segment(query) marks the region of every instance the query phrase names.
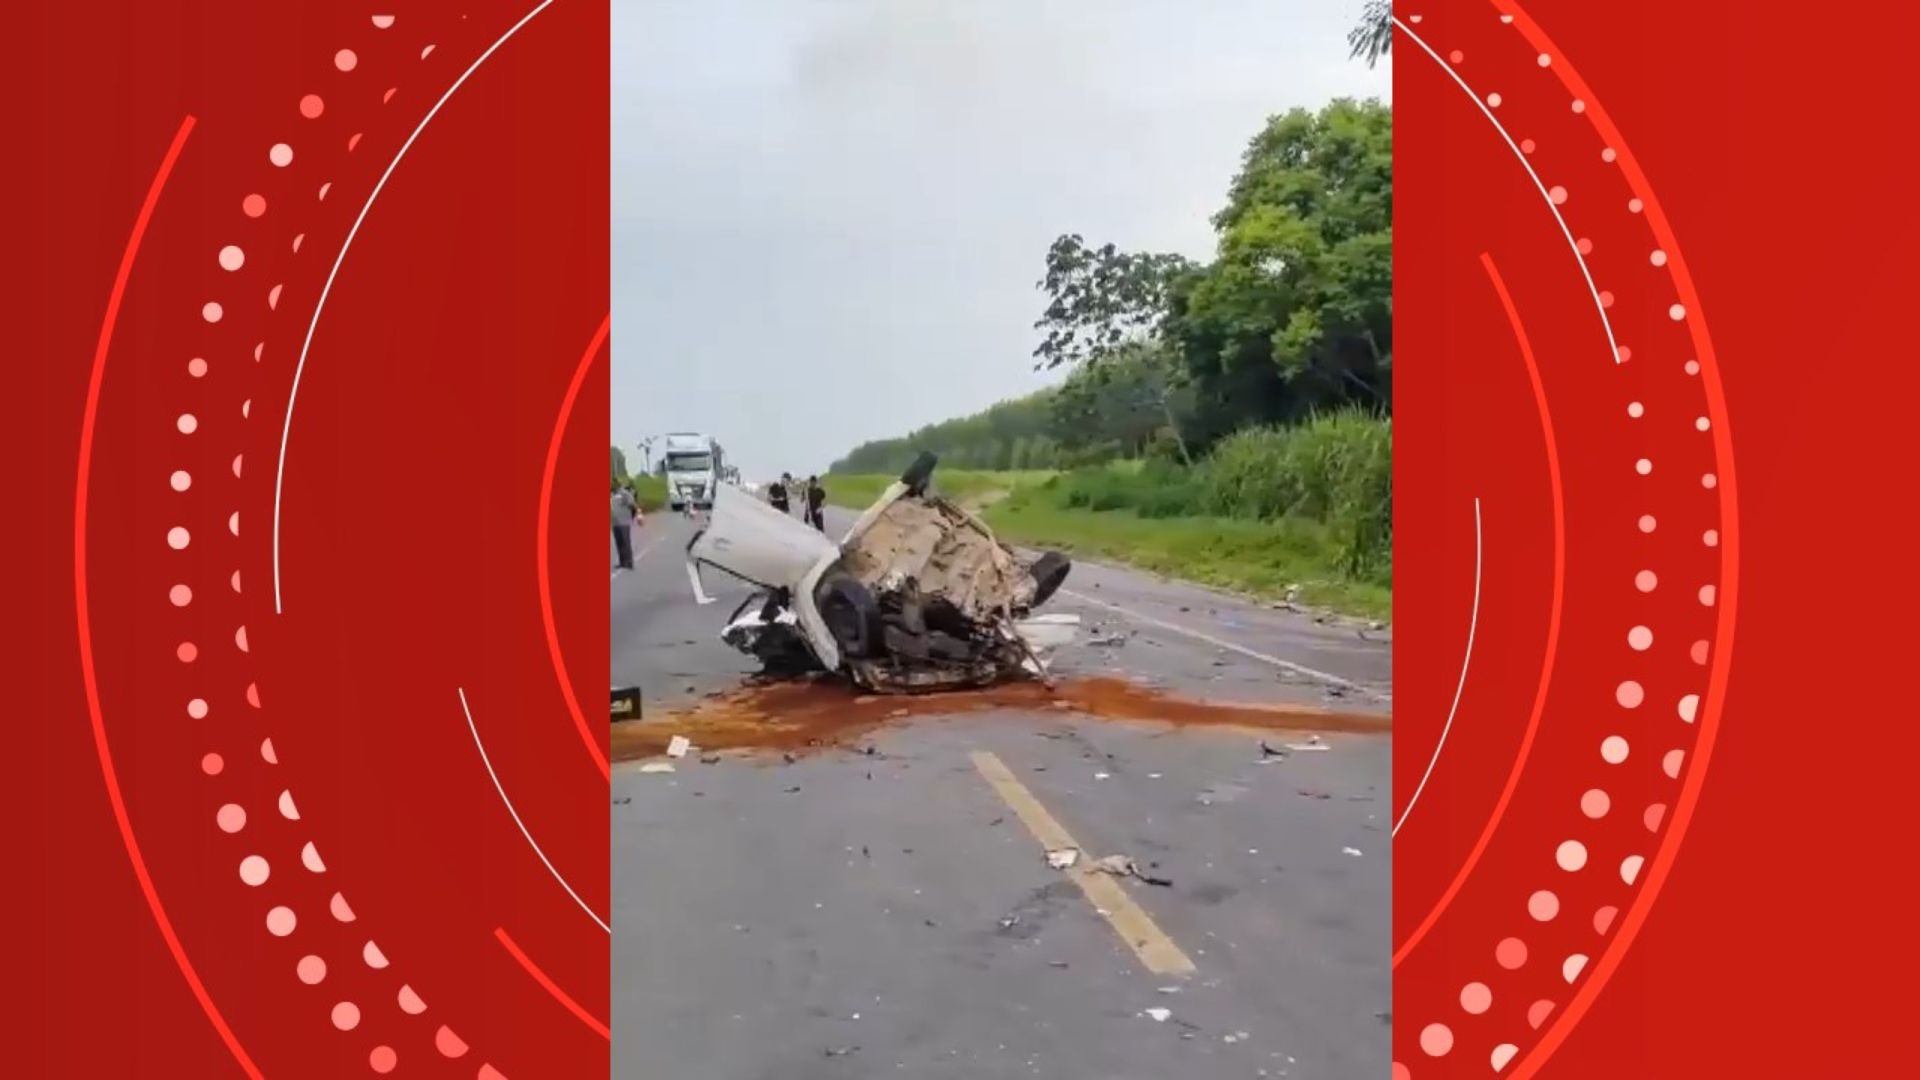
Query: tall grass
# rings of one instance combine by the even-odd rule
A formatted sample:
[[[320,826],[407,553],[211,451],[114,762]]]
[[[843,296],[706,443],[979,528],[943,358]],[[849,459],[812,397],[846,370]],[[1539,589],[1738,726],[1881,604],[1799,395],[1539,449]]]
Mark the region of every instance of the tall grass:
[[[1008,508],[1048,506],[1091,511],[1126,511],[1146,519],[1209,517],[1258,522],[1309,521],[1323,524],[1339,571],[1355,579],[1390,585],[1392,534],[1392,420],[1355,409],[1319,415],[1299,425],[1244,430],[1220,442],[1208,456],[1190,468],[1163,460],[1089,467],[1016,492]]]

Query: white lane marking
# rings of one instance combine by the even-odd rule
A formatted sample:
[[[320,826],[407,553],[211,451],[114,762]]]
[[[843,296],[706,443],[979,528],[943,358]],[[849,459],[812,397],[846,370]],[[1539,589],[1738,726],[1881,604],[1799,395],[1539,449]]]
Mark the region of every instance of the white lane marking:
[[[1085,594],[1062,588],[1059,593],[1115,612],[1132,619],[1174,632],[1302,676],[1364,694],[1391,703],[1392,693],[1379,691],[1339,676],[1266,654],[1206,633],[1159,619]]]
[[[445,92],[423,118],[396,154],[373,188],[346,236],[317,300],[298,360],[290,389],[276,469],[272,535],[272,557],[275,613],[282,613],[280,549],[282,485],[287,448],[295,402],[311,344],[333,283],[365,217],[397,166],[428,124],[451,97],[479,66],[534,17],[549,6],[554,0],[544,0],[510,28],[475,60]]]
[[[1427,766],[1420,781],[1390,833],[1390,837],[1396,836],[1422,793],[1431,775],[1448,738],[1463,691],[1471,659],[1476,632],[1481,593],[1482,563],[1482,531],[1480,501],[1476,495],[1474,502],[1474,513],[1476,542],[1475,555],[1474,593],[1466,648],[1455,693],[1445,725]]]
[[[500,798],[523,836],[555,879],[582,910],[606,932],[611,933],[609,925],[589,908],[557,870],[531,835],[505,792],[488,756],[477,730],[463,688],[457,688],[461,704],[479,753]]]
[[[1416,33],[1397,17],[1393,17],[1394,24],[1405,33],[1466,93],[1509,146],[1516,158],[1533,181],[1561,229],[1585,278],[1607,337],[1611,354],[1616,364],[1623,363],[1613,329],[1591,272],[1572,232],[1546,186],[1512,137],[1496,118],[1488,105],[1464,80],[1451,64],[1447,63]]]

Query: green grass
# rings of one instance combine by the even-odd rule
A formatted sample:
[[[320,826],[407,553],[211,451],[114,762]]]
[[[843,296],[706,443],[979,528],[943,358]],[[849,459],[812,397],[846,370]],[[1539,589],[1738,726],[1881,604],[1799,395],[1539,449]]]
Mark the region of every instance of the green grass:
[[[667,498],[666,483],[664,478],[656,476],[642,476],[631,478],[637,501],[644,512],[652,512],[664,506]]]
[[[984,516],[1002,539],[1024,545],[1060,549],[1073,555],[1122,563],[1172,577],[1272,599],[1281,599],[1289,585],[1299,585],[1299,603],[1382,620],[1392,620],[1392,586],[1348,577],[1340,569],[1340,544],[1330,526],[1297,517],[1266,522],[1214,517],[1143,517],[1131,510],[1093,510],[1064,508],[1039,499],[1017,499],[996,504]]]

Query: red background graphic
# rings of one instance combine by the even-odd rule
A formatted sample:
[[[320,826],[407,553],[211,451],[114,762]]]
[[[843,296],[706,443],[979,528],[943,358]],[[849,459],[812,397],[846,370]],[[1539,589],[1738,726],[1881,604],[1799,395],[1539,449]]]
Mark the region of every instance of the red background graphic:
[[[1828,12],[1738,4],[1444,2],[1399,4],[1395,65],[1399,376],[1396,525],[1400,563],[1395,892],[1395,1076],[1861,1076],[1896,1072],[1905,965],[1902,781],[1913,746],[1898,685],[1914,591],[1903,558],[1911,367],[1897,354],[1910,286],[1903,73],[1889,51],[1912,36],[1914,15],[1888,4]],[[1556,504],[1547,432],[1557,453],[1563,570],[1555,620]],[[1482,575],[1474,621],[1475,498],[1481,501]],[[1446,741],[1419,801],[1407,806],[1446,729]],[[1614,364],[1600,310],[1628,358]],[[1519,333],[1540,373],[1538,401]]]
[[[8,1075],[602,1075],[607,1061],[605,731],[592,722],[603,682],[599,419],[607,409],[607,4],[526,3],[37,5],[11,12],[5,316],[13,408],[0,434],[16,510],[1,538],[14,576],[2,669],[18,703],[0,806],[13,832],[0,911],[12,933]],[[1407,1076],[1877,1075],[1896,1067],[1906,965],[1903,779],[1914,743],[1896,679],[1908,660],[1904,408],[1914,389],[1897,319],[1909,299],[1904,43],[1916,16],[1892,5],[1814,13],[1732,4],[1442,2],[1404,5],[1396,55],[1400,413],[1395,1059]]]
[[[605,1076],[608,1055],[606,730],[588,723],[606,683],[602,430],[607,394],[608,6],[592,0],[386,4],[41,4],[10,11],[7,331],[14,400],[0,440],[14,469],[15,515],[4,539],[15,579],[6,676],[22,694],[1,802],[14,836],[0,908],[13,935],[6,1074],[25,1076]]]

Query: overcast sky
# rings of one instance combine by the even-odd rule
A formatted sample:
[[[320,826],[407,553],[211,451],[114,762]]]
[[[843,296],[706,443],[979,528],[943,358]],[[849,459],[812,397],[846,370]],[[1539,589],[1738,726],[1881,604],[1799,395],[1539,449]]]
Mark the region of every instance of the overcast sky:
[[[1046,247],[1063,231],[1133,249],[1211,256],[1209,216],[1219,208],[1247,141],[1271,114],[1344,96],[1390,98],[1390,66],[1349,61],[1344,37],[1362,6],[1349,0],[612,0],[612,436],[639,468],[638,440],[672,430],[712,433],[749,480],[820,471],[856,444],[976,410],[1058,379],[1031,371]]]

